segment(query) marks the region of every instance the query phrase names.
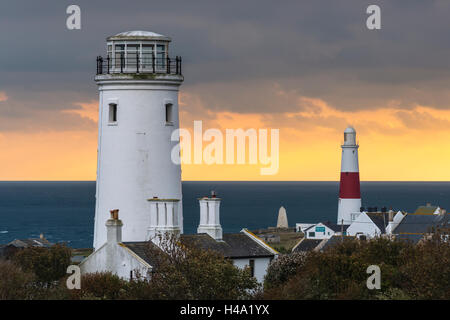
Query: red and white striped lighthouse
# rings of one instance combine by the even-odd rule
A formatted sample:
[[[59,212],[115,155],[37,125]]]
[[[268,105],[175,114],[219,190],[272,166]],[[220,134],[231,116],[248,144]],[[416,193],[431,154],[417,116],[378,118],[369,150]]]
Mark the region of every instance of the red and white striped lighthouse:
[[[348,127],[344,132],[344,143],[342,146],[342,152],[341,169],[338,213],[337,224],[351,224],[352,220],[352,214],[360,212],[361,204],[360,184],[358,158],[358,149],[359,147],[356,142],[356,130],[352,127]]]

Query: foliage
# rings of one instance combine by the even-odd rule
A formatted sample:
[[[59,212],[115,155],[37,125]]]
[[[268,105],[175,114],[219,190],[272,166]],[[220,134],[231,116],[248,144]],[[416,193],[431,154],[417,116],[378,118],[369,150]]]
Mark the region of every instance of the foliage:
[[[265,291],[261,298],[272,299],[450,299],[450,270],[448,266],[450,262],[450,243],[442,241],[438,235],[432,239],[417,245],[402,241],[393,241],[383,238],[377,238],[369,241],[347,240],[323,252],[311,252],[296,262],[287,263],[282,260],[270,266],[265,281]],[[378,265],[381,270],[381,290],[368,290],[366,284],[368,276],[366,272],[368,265]]]
[[[303,264],[305,260],[305,253],[293,253],[291,254],[287,254],[281,255],[276,259],[272,261],[268,269],[267,273],[265,277],[265,289],[269,289],[283,284],[296,274],[298,270]]]
[[[249,268],[242,270],[234,266],[231,261],[214,251],[201,249],[193,243],[184,242],[182,245],[176,237],[167,237],[161,240],[160,246],[163,250],[153,246],[148,246],[149,253],[154,259],[154,271],[149,282],[149,287],[152,289],[145,292],[153,299],[242,299],[250,298],[250,291],[257,288],[257,283],[255,278],[251,277]],[[134,284],[133,290],[139,289],[139,285]]]
[[[36,276],[36,281],[44,284],[49,285],[53,282],[58,280],[66,275],[66,271],[71,262],[71,249],[61,244],[56,244],[48,248],[44,247],[32,247],[21,249],[13,256],[12,260],[24,270],[24,271],[32,273]]]
[[[0,262],[0,300],[7,300],[30,299],[34,297],[36,293],[34,289],[32,284],[34,279],[34,275],[32,273],[26,272],[9,261]]]

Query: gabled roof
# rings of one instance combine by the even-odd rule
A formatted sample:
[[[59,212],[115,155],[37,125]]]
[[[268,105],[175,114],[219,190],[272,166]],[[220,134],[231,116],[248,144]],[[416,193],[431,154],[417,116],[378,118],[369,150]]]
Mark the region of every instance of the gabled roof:
[[[303,238],[294,248],[292,251],[293,252],[305,252],[314,250],[322,241],[322,239],[309,239]]]
[[[224,233],[222,241],[217,241],[207,234],[206,233],[196,234],[184,234],[180,235],[180,241],[186,244],[188,243],[205,250],[211,250],[220,253],[226,258],[248,258],[269,257],[273,257],[274,253],[270,251],[265,247],[254,240],[244,233]],[[155,266],[155,260],[151,253],[151,249],[163,251],[151,241],[144,241],[142,242],[125,242],[120,243],[127,248],[151,266]]]
[[[434,214],[434,213],[438,208],[438,206],[435,206],[427,205],[425,206],[420,206],[416,209],[415,214]]]
[[[143,242],[122,242],[122,243],[125,247],[129,249],[146,262],[151,266],[155,266],[155,260],[153,256],[151,254],[151,250],[157,250],[162,252],[162,250],[152,242],[150,241],[145,241]]]
[[[7,244],[7,246],[13,246],[17,248],[38,247],[49,247],[52,245],[51,244],[47,239],[43,238],[31,238],[27,239],[16,239]]]
[[[450,223],[450,214],[437,215],[433,214],[407,214],[395,229],[395,234],[423,234],[431,232],[433,228],[440,227],[448,227]]]
[[[385,233],[387,224],[388,226],[389,220],[389,214],[387,213],[374,213],[368,212],[367,215],[376,226],[380,229],[381,233]]]
[[[322,222],[322,224],[326,226],[335,232],[341,232],[343,229],[344,233],[348,228],[351,225],[340,225],[329,222],[331,221]]]
[[[207,234],[203,233],[190,235],[184,234],[180,235],[180,240],[192,243],[194,245],[206,250],[209,249],[220,253],[227,258],[240,258],[263,257],[273,257],[274,253],[270,251],[265,247],[261,245],[244,233],[227,233],[223,234],[222,241],[217,241]]]

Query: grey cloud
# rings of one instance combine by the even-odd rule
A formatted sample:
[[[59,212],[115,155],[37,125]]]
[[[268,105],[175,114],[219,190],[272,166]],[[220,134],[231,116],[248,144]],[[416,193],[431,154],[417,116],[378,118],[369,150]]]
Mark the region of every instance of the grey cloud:
[[[82,9],[82,31],[70,31],[65,28],[66,10],[71,1],[42,1],[4,0],[0,4],[0,23],[2,48],[0,52],[0,91],[14,92],[16,102],[24,92],[33,92],[39,103],[27,105],[31,108],[52,108],[63,110],[72,103],[94,99],[97,95],[93,77],[95,70],[95,57],[105,52],[105,37],[122,31],[142,29],[169,35],[173,40],[171,50],[173,54],[183,56],[183,68],[186,79],[183,90],[190,90],[201,97],[208,108],[238,112],[282,112],[299,109],[297,105],[289,100],[301,96],[320,98],[336,108],[344,110],[358,110],[383,107],[396,101],[396,107],[407,109],[419,104],[448,109],[449,93],[445,84],[450,81],[450,49],[448,21],[450,14],[450,2],[442,0],[364,1],[359,0],[297,1],[240,0],[220,1],[130,1],[114,0],[94,1],[80,0],[76,2]],[[379,4],[382,9],[382,31],[368,31],[365,26],[365,9],[370,4]],[[48,102],[50,91],[54,97],[65,96],[64,103]],[[272,87],[276,84],[289,95],[280,98]],[[0,119],[5,117],[6,108],[0,108]],[[69,91],[74,92],[72,97],[66,96]]]

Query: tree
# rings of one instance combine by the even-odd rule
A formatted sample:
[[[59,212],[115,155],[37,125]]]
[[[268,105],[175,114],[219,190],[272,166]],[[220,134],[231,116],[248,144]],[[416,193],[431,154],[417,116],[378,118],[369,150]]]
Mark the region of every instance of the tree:
[[[32,284],[34,280],[34,276],[32,273],[26,272],[9,261],[0,261],[0,300],[9,300],[30,299],[34,297],[36,293],[36,289],[34,288]]]
[[[234,266],[231,261],[214,251],[201,249],[194,243],[181,243],[177,237],[168,236],[161,240],[160,248],[149,244],[147,255],[154,257],[154,270],[149,280],[137,280],[130,282],[129,295],[135,298],[168,299],[244,299],[251,297],[251,291],[257,289],[257,282],[255,278],[251,277],[249,268],[242,270]]]
[[[71,249],[61,244],[56,244],[48,248],[44,247],[32,247],[21,249],[13,256],[12,260],[25,271],[28,272],[34,273],[36,277],[36,281],[45,285],[50,285],[51,283],[60,279],[66,275],[66,271],[71,262]]]

